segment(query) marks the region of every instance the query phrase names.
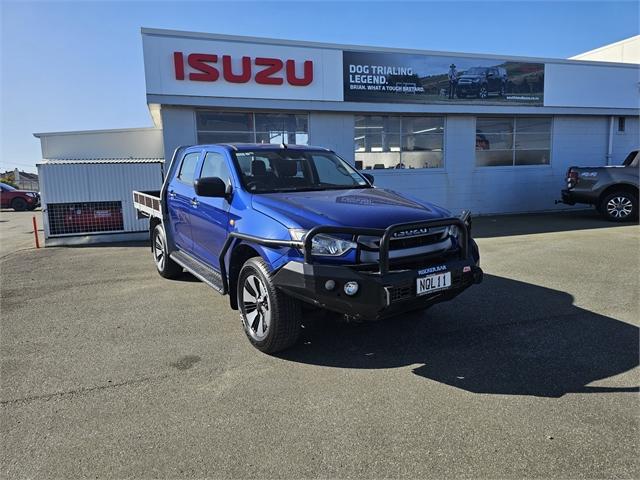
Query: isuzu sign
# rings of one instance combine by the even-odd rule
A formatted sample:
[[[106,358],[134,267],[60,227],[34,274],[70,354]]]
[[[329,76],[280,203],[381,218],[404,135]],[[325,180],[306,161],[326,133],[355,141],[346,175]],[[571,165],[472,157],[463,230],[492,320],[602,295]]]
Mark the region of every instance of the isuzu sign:
[[[249,82],[253,79],[256,83],[264,85],[282,85],[286,83],[293,86],[303,87],[312,84],[314,75],[312,60],[305,60],[298,62],[294,59],[287,59],[243,56],[239,59],[235,59],[230,55],[222,55],[206,53],[191,53],[187,55],[180,51],[175,51],[173,55],[174,72],[176,80],[186,80],[208,82],[216,82],[222,77],[226,82],[243,84]],[[190,71],[185,71],[186,66]],[[239,67],[234,65],[239,63]]]
[[[203,34],[184,35],[179,31],[174,35],[161,31],[143,29],[143,46],[147,94],[149,103],[180,104],[183,96],[186,104],[194,104],[198,97],[291,100],[343,101],[342,78],[342,50],[316,47],[299,46],[291,42],[286,45],[257,40],[253,42],[239,36],[237,41],[232,37]]]

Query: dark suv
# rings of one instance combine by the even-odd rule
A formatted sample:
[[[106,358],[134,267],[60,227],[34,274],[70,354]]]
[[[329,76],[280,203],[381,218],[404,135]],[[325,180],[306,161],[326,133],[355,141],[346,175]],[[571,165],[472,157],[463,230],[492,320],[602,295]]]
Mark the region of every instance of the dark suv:
[[[496,94],[500,96],[504,96],[506,91],[507,79],[507,73],[505,69],[501,67],[472,67],[459,77],[456,89],[456,96],[459,98],[465,98],[469,96],[474,96],[477,98],[486,98],[491,94]]]

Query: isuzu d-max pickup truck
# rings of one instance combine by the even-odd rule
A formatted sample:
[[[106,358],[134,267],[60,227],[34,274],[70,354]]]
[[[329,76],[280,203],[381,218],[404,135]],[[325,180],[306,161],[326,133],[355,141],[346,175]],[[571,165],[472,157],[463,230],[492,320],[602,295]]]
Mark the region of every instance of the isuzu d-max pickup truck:
[[[244,331],[254,346],[268,354],[293,346],[301,333],[303,308],[314,307],[333,311],[352,319],[376,319],[426,307],[453,298],[473,284],[482,281],[478,248],[470,234],[471,219],[466,211],[456,218],[442,208],[373,185],[373,178],[356,170],[330,150],[317,147],[255,144],[181,146],[175,152],[160,192],[133,192],[135,206],[140,217],[149,217],[151,248],[158,272],[165,278],[175,278],[185,269],[220,293],[229,295],[231,308],[240,311]]]

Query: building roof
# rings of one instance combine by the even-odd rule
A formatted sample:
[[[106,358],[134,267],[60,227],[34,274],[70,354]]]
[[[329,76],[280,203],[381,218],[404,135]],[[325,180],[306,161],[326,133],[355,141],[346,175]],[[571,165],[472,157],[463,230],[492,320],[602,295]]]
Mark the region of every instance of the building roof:
[[[95,158],[73,159],[45,159],[37,163],[37,165],[42,165],[46,164],[51,165],[89,164],[120,164],[143,163],[164,163],[164,158],[137,158],[131,157],[129,158]]]
[[[610,62],[640,64],[640,35],[636,35],[586,52],[570,57],[571,60],[603,61]]]

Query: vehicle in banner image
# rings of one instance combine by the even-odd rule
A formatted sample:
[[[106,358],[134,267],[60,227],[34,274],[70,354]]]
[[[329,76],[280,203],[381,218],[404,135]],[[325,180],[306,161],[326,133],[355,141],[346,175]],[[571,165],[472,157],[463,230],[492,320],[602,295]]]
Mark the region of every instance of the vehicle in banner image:
[[[501,67],[472,67],[464,72],[458,79],[456,89],[456,97],[461,98],[474,97],[484,99],[491,95],[505,96],[507,84],[507,73],[505,68]]]
[[[577,203],[594,205],[603,217],[611,221],[620,222],[638,219],[639,180],[640,154],[637,149],[628,155],[621,165],[617,166],[583,167],[577,167],[573,166],[568,169],[566,177],[567,188],[561,191],[562,200],[555,202],[573,205]]]
[[[230,308],[239,310],[244,330],[251,343],[262,352],[273,353],[293,346],[300,336],[304,309],[319,308],[339,313],[350,319],[373,320],[417,309],[452,299],[482,278],[477,244],[471,237],[471,218],[467,211],[455,217],[446,210],[427,202],[410,199],[390,190],[374,187],[372,176],[360,173],[330,150],[315,147],[259,144],[203,145],[178,148],[174,154],[161,190],[150,192],[132,192],[139,217],[149,217],[151,249],[157,270],[162,277],[175,278],[186,270],[220,293],[229,295]]]
[[[1,208],[11,208],[16,211],[33,210],[40,206],[40,196],[38,192],[33,191],[21,190],[4,183],[0,183],[0,202]]]

